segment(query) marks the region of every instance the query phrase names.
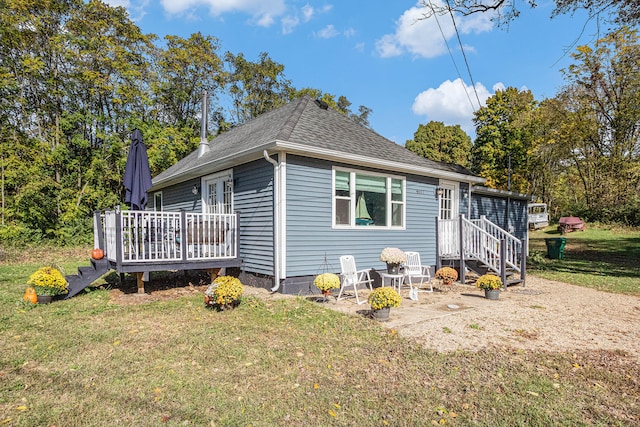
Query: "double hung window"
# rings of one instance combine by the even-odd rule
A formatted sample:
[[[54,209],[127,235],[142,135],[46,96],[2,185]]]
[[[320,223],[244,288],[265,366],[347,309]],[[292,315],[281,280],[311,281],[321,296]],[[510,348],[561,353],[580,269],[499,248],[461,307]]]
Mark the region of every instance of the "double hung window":
[[[334,169],[333,181],[334,193],[334,227],[395,227],[400,228],[404,227],[405,217],[405,179],[401,177],[389,176],[343,169]]]

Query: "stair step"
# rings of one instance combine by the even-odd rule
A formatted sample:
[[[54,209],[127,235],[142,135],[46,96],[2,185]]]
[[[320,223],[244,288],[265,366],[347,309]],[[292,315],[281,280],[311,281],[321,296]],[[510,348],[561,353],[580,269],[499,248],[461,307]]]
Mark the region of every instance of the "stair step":
[[[81,291],[110,270],[109,262],[106,259],[98,260],[91,259],[91,266],[82,266],[78,268],[78,274],[65,277],[68,283],[68,287],[69,291],[65,297],[67,299],[72,297]]]
[[[514,279],[508,280],[506,282],[506,286],[508,286],[518,284],[523,282],[525,281],[519,278],[518,279]]]

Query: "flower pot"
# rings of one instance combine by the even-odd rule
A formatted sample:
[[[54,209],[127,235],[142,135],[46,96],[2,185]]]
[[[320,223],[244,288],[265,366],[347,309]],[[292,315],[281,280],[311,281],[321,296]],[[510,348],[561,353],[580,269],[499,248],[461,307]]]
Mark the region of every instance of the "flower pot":
[[[331,291],[330,289],[328,290],[321,290],[322,296],[321,298],[316,301],[320,302],[325,303],[329,301],[329,297],[331,296]]]
[[[498,300],[499,298],[500,293],[500,289],[485,289],[485,298],[491,300]]]
[[[400,264],[396,263],[387,263],[387,272],[390,274],[399,274],[399,270]]]
[[[39,295],[37,296],[38,300],[38,303],[41,304],[47,304],[52,302],[53,296],[49,295]]]
[[[372,311],[372,315],[375,320],[382,322],[389,321],[390,307],[384,307],[386,308],[378,309],[379,310],[373,309]]]

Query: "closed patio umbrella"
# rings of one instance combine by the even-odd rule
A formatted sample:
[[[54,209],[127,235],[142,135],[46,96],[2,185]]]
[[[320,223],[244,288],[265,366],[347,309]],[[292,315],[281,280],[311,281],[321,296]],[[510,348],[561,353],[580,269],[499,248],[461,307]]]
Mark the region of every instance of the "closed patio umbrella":
[[[132,134],[132,140],[125,169],[123,184],[126,190],[125,197],[125,203],[129,204],[131,210],[144,210],[148,201],[147,191],[152,187],[152,180],[146,148],[143,142],[141,130],[135,129]]]

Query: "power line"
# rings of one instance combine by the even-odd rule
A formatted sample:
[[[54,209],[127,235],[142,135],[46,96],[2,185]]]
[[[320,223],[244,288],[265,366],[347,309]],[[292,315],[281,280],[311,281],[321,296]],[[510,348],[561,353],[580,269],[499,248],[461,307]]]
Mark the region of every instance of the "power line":
[[[430,0],[429,0],[429,4],[431,8],[444,42],[446,46],[454,66],[456,70],[457,74],[461,81],[466,95],[474,112],[476,111],[468,92],[465,84],[453,55],[438,19],[438,18],[433,5]]]
[[[449,0],[446,0],[447,5],[453,24],[456,34],[462,53],[464,60],[472,85],[476,98],[478,102],[478,108],[480,108],[481,104],[471,72],[463,46],[461,40],[453,14],[452,10],[449,3]],[[474,110],[475,113],[475,107]]]

